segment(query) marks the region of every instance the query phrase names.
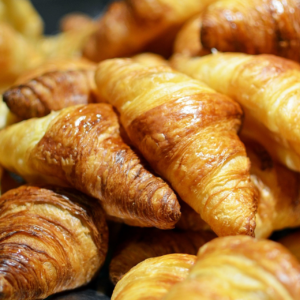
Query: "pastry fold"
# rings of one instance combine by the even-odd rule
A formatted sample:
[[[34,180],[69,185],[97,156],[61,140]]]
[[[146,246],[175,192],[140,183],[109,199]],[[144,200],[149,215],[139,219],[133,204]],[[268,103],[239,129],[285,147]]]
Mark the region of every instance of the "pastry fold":
[[[108,9],[98,21],[97,30],[90,38],[87,42],[84,48],[84,55],[88,58],[94,61],[100,61],[109,58],[129,56],[141,52],[146,48],[149,43],[163,36],[164,40],[168,39],[172,45],[170,35],[175,35],[181,25],[191,17],[200,12],[211,3],[217,0],[185,0],[184,2],[180,0],[122,0],[124,1],[115,2],[110,5]]]
[[[197,256],[185,254],[170,254],[162,256],[148,259],[142,262],[130,270],[117,284],[112,295],[112,300],[127,300],[125,299],[136,300],[149,299],[158,300],[162,299],[165,294],[169,291],[172,286],[186,278],[190,269],[194,264]]]
[[[289,60],[271,55],[259,55],[255,56],[237,53],[217,53],[200,58],[193,58],[189,59],[179,56],[173,59],[172,65],[180,71],[192,77],[203,81],[213,88],[217,91],[230,97],[242,105],[245,115],[245,120],[242,134],[256,140],[263,145],[274,158],[293,170],[300,171],[300,115],[299,106],[300,100],[299,91],[300,65]]]
[[[27,119],[35,117],[41,117],[47,115],[52,111],[56,111],[69,106],[80,104],[86,104],[95,102],[96,94],[96,87],[94,79],[94,70],[71,70],[69,71],[56,71],[44,74],[18,86],[13,86],[3,94],[3,99],[11,111],[21,119]]]
[[[215,237],[214,233],[206,232],[176,231],[164,231],[156,229],[143,228],[143,229],[128,230],[125,234],[127,237],[124,242],[119,245],[110,264],[109,271],[111,281],[115,284],[133,267],[139,263],[149,258],[175,253],[180,253],[196,255],[200,247]]]
[[[100,97],[114,105],[120,114],[120,120],[133,144],[142,154],[158,174],[168,181],[183,200],[196,210],[218,235],[234,235],[239,234],[254,235],[256,203],[256,192],[250,180],[249,170],[250,166],[244,147],[237,135],[237,131],[240,127],[242,112],[238,104],[227,97],[217,93],[204,84],[196,81],[165,66],[147,67],[134,63],[129,59],[112,59],[100,63],[96,72],[96,81]]]
[[[164,229],[172,229],[180,217],[180,206],[175,194],[163,180],[155,176],[146,169],[138,156],[125,144],[120,136],[118,119],[111,106],[107,104],[89,104],[69,107],[39,119],[31,119],[8,127],[0,132],[0,164],[9,170],[20,175],[29,182],[45,182],[60,185],[72,186],[77,189],[98,199],[109,216],[117,217],[129,224],[138,226],[157,227]]]
[[[299,278],[300,266],[297,260],[288,250],[278,243],[267,240],[258,240],[245,236],[228,237],[217,238],[200,248],[195,265],[191,269],[186,279],[172,287],[165,297],[161,298],[165,300],[178,299],[205,299],[209,300],[214,299],[249,300],[256,299],[260,300],[271,299],[293,300],[300,299],[300,287]]]
[[[104,212],[98,203],[77,191],[53,187],[23,186],[5,193],[0,199],[0,282],[0,298],[8,300],[20,300],[43,299],[54,293],[75,288],[88,283],[94,276],[105,260],[108,244],[108,232]]]
[[[203,15],[201,32],[199,34],[203,47],[209,50],[214,48],[222,52],[242,52],[250,54],[272,54],[291,59],[296,61],[300,61],[300,6],[298,0],[287,0],[283,1],[261,0],[219,0],[208,7]]]

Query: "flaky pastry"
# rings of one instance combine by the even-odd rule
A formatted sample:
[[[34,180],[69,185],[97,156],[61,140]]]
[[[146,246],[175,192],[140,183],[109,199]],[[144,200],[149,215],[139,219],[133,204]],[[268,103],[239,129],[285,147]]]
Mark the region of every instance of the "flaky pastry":
[[[0,297],[7,300],[22,300],[43,299],[54,293],[74,288],[86,284],[92,279],[103,263],[106,255],[108,244],[108,232],[104,212],[98,203],[77,191],[52,187],[44,188],[32,186],[23,186],[17,189],[13,189],[1,196],[0,201],[0,286],[1,290]]]
[[[169,291],[172,286],[186,278],[190,269],[194,264],[197,256],[185,254],[171,254],[147,259],[131,269],[117,284],[115,288],[111,300],[140,300],[144,299],[159,300]]]
[[[227,97],[217,93],[204,84],[190,78],[166,66],[148,67],[135,63],[129,59],[110,59],[99,64],[95,77],[100,98],[109,102],[120,112],[120,120],[133,144],[143,155],[157,173],[170,183],[181,199],[193,207],[218,235],[232,235],[241,234],[254,235],[256,203],[256,191],[251,183],[249,171],[250,165],[244,146],[238,138],[237,133],[241,123],[242,112],[238,104]]]
[[[255,56],[238,53],[217,53],[199,58],[192,58],[188,59],[182,56],[176,56],[173,60],[172,65],[177,69],[189,75],[206,83],[217,91],[231,97],[242,105],[245,115],[245,120],[242,134],[256,140],[265,147],[274,158],[293,170],[300,171],[300,115],[299,106],[300,100],[299,91],[300,65],[289,60],[271,55],[261,55]]]
[[[251,300],[255,299],[260,300],[296,300],[300,299],[300,266],[297,260],[288,250],[278,243],[267,240],[259,240],[244,236],[235,236],[233,237],[227,237],[217,238],[200,248],[195,265],[191,269],[185,280],[171,287],[170,291],[161,299],[166,300],[176,299],[197,300],[201,299],[236,300],[240,299],[247,300]]]
[[[45,182],[53,184],[71,186],[98,199],[108,215],[119,218],[129,224],[139,226],[158,227],[164,229],[173,228],[180,217],[180,206],[174,193],[165,182],[148,171],[138,156],[125,144],[120,136],[118,119],[111,106],[107,104],[90,104],[69,107],[38,119],[32,119],[12,125],[0,132],[0,164],[10,171],[18,174],[29,182]]]

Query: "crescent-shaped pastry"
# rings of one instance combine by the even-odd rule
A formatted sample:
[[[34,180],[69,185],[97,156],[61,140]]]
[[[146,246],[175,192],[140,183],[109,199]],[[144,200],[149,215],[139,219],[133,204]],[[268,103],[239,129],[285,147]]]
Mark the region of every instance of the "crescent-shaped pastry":
[[[75,288],[86,284],[93,278],[105,259],[108,246],[108,232],[104,212],[98,203],[77,191],[53,187],[22,186],[17,189],[13,189],[1,196],[0,201],[0,298],[8,300],[22,300],[43,299],[54,293]]]
[[[244,147],[237,135],[237,131],[240,127],[242,111],[238,105],[229,98],[217,93],[205,85],[194,80],[166,66],[148,67],[135,63],[129,59],[112,59],[100,63],[96,72],[96,81],[100,97],[114,105],[120,114],[120,120],[133,144],[140,151],[156,172],[169,182],[182,199],[197,211],[218,235],[234,235],[239,234],[254,235],[256,203],[256,191],[250,180],[249,170],[250,166]]]
[[[300,266],[297,260],[288,250],[278,243],[267,240],[259,240],[244,236],[236,236],[232,237],[224,237],[215,239],[200,248],[195,265],[191,269],[185,280],[171,287],[170,291],[160,299],[167,300],[182,299],[191,300],[198,299],[209,300],[213,299],[224,300],[237,300],[241,299],[246,300],[263,300],[267,299],[278,300],[296,300],[300,299]]]
[[[11,111],[21,119],[27,119],[35,117],[41,117],[47,115],[52,111],[56,111],[72,105],[94,103],[97,96],[96,93],[97,88],[94,79],[95,72],[92,68],[91,70],[82,70],[56,71],[44,74],[18,86],[14,86],[4,92],[3,99]]]
[[[299,0],[249,0],[245,1],[241,0],[219,0],[208,7],[203,15],[201,31],[199,34],[203,47],[209,51],[214,48],[222,52],[242,52],[250,54],[272,54],[294,60],[300,62],[300,5]]]
[[[131,269],[117,284],[113,292],[111,300],[140,300],[144,299],[159,300],[169,291],[172,286],[186,278],[190,269],[194,264],[197,256],[185,254],[170,254],[162,256],[147,259]]]
[[[198,58],[187,58],[177,55],[173,60],[172,65],[180,71],[192,77],[203,81],[217,91],[230,97],[242,105],[245,115],[245,120],[242,135],[247,136],[257,141],[264,146],[267,150],[274,158],[293,170],[300,171],[300,112],[299,108],[300,98],[299,90],[300,70],[300,65],[289,60],[271,55],[259,55],[255,56],[238,53],[218,53]]]
[[[127,237],[124,242],[119,245],[110,263],[109,272],[111,280],[115,284],[133,267],[146,259],[173,253],[182,253],[196,255],[201,246],[215,237],[214,233],[206,232],[176,231],[166,231],[150,228],[145,228],[137,230],[129,230],[125,233]]]
[[[111,106],[107,104],[90,104],[69,107],[39,119],[32,119],[18,123],[0,131],[0,165],[13,172],[18,174],[29,182],[45,182],[60,185],[72,186],[85,193],[98,199],[109,216],[116,217],[131,225],[139,226],[156,227],[167,229],[173,228],[180,217],[180,206],[174,193],[165,182],[151,173],[146,169],[138,156],[125,144],[120,136],[118,119]]]
[[[110,5],[108,9],[98,21],[97,30],[90,38],[87,42],[84,48],[84,55],[88,58],[94,61],[100,61],[109,58],[131,56],[145,49],[149,43],[164,35],[163,39],[169,39],[169,34],[176,34],[182,24],[191,17],[202,11],[203,9],[216,0],[185,0],[184,2],[180,0],[134,0],[124,1],[115,2]]]

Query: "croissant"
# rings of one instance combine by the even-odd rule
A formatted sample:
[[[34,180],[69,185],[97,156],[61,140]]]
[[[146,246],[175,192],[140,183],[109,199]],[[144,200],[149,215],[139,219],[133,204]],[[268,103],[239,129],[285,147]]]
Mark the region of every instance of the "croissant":
[[[200,12],[207,6],[217,0],[187,0],[183,2],[179,0],[132,0],[122,1],[112,3],[104,14],[98,21],[97,30],[90,38],[87,42],[84,48],[84,55],[88,58],[94,61],[100,61],[109,58],[124,56],[130,56],[139,52],[145,49],[149,43],[162,36],[169,39],[169,35],[176,32],[185,21],[194,15]]]
[[[108,232],[103,211],[97,202],[74,190],[51,187],[44,188],[35,186],[23,186],[5,193],[0,199],[0,234],[1,238],[0,249],[0,283],[1,289],[0,298],[10,300],[43,299],[54,293],[74,288],[86,284],[92,279],[103,263],[106,255],[108,244]]]
[[[16,117],[16,116],[12,114],[6,105],[3,101],[2,99],[2,95],[0,95],[0,129],[4,128],[5,127],[18,121],[20,120]]]
[[[27,38],[31,39],[35,39],[40,38],[43,32],[43,22],[41,18],[31,3],[31,1],[25,0],[0,0],[0,6],[2,6],[3,10],[2,14],[0,14],[0,21],[6,22],[12,26],[16,30],[21,33]]]
[[[53,111],[59,110],[66,107],[78,104],[86,104],[95,102],[96,94],[96,87],[94,79],[94,70],[73,70],[71,71],[54,71],[35,78],[21,85],[12,87],[3,94],[3,99],[11,111],[21,119],[28,119],[34,117],[41,117],[46,115]]]
[[[69,107],[39,119],[31,119],[8,127],[0,132],[0,164],[8,170],[20,175],[29,182],[45,182],[53,184],[66,186],[70,185],[79,190],[98,199],[101,203],[106,213],[110,216],[119,218],[129,224],[139,226],[158,227],[164,229],[173,228],[180,217],[180,206],[174,193],[164,181],[156,177],[146,170],[138,156],[124,143],[120,136],[118,118],[109,104],[90,104]]]
[[[137,231],[130,230],[127,234],[128,238],[122,244],[118,246],[117,251],[114,255],[110,265],[109,270],[111,281],[115,284],[133,267],[146,259],[173,253],[183,253],[195,255],[197,254],[199,247],[215,237],[213,233],[208,232],[170,231],[166,231],[150,228],[144,228]]]
[[[172,286],[186,278],[190,269],[194,264],[197,256],[185,254],[170,254],[162,256],[147,259],[131,269],[117,284],[113,292],[111,300],[124,300],[128,299],[132,300],[145,299],[160,300],[169,291]]]
[[[220,0],[209,6],[203,15],[201,33],[199,32],[202,44],[205,49],[210,50],[214,48],[222,52],[242,52],[252,54],[272,54],[288,58],[293,60],[300,61],[300,9],[299,0],[282,0],[278,1],[250,0],[245,1],[237,0]]]
[[[187,277],[182,281],[172,286],[167,294],[160,299],[166,300],[177,299],[184,299],[188,300],[193,299],[229,299],[233,300],[242,299],[299,299],[300,291],[300,283],[299,278],[300,270],[300,266],[297,260],[289,251],[279,244],[268,240],[258,240],[245,236],[233,236],[214,239],[200,248],[195,265],[191,269]]]
[[[284,246],[300,261],[300,232],[298,231],[295,232],[286,236],[278,241],[280,243]]]
[[[286,59],[269,55],[263,55],[253,56],[244,54],[226,53],[219,53],[212,55],[208,55],[202,58],[194,58],[188,59],[181,56],[177,56],[173,59],[172,64],[175,68],[185,73],[206,83],[217,91],[231,97],[242,105],[245,113],[245,121],[243,129],[247,136],[256,140],[265,147],[272,157],[293,170],[300,171],[300,149],[299,145],[300,139],[299,110],[298,83],[300,76],[300,68],[299,64]]]
[[[128,59],[111,59],[99,64],[95,77],[100,98],[113,104],[120,114],[120,120],[134,146],[140,151],[156,172],[169,182],[182,200],[186,202],[197,211],[218,235],[231,235],[242,234],[253,235],[255,227],[256,192],[250,180],[249,171],[249,161],[246,155],[244,146],[240,141],[236,133],[240,125],[242,112],[238,104],[225,96],[218,94],[204,84],[198,82],[165,66],[151,67],[145,67]]]
[[[288,169],[282,165],[274,161],[266,150],[261,145],[254,141],[249,139],[241,139],[246,147],[247,156],[250,158],[251,166],[250,172],[252,181],[259,192],[256,219],[255,237],[260,238],[267,238],[276,230],[280,230],[289,227],[295,227],[300,226],[300,207],[298,198],[299,190],[299,174]],[[191,209],[188,205],[181,203],[181,218],[175,227],[187,230],[210,230],[209,226],[204,222],[196,212]]]

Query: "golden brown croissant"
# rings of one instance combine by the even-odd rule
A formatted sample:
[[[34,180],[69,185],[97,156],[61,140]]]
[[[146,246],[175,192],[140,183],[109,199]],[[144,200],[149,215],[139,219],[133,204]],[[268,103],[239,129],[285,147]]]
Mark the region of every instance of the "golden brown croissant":
[[[191,300],[192,299],[201,299],[236,300],[240,299],[247,300],[262,300],[269,299],[296,300],[300,299],[300,265],[294,256],[285,248],[279,244],[268,240],[257,240],[250,237],[242,236],[217,238],[200,248],[195,265],[191,269],[186,279],[171,287],[170,291],[162,299],[166,300],[181,299]]]
[[[249,157],[251,164],[250,172],[252,181],[259,192],[256,219],[255,237],[260,238],[266,238],[270,236],[273,231],[283,229],[289,227],[295,227],[300,226],[299,180],[299,174],[288,169],[282,165],[274,161],[266,150],[259,144],[251,140],[241,139],[246,146],[247,156]],[[175,227],[187,230],[210,230],[209,226],[205,223],[195,211],[186,204],[181,203],[181,218]]]
[[[146,259],[173,253],[182,253],[196,255],[200,247],[207,242],[215,237],[214,233],[206,232],[176,231],[166,231],[150,228],[145,228],[141,229],[130,230],[127,233],[127,238],[118,248],[110,264],[110,277],[113,283],[115,284],[133,267]]]
[[[252,54],[273,54],[295,60],[300,62],[300,9],[299,0],[281,0],[277,1],[267,0],[220,0],[208,7],[203,16],[201,32],[201,40],[203,47],[209,50],[214,48],[223,52],[242,52]]]
[[[98,21],[98,29],[87,42],[84,49],[84,55],[95,62],[109,58],[124,56],[130,56],[143,50],[151,42],[163,34],[165,40],[176,28],[177,32],[179,28],[187,19],[202,11],[208,5],[217,0],[187,0],[183,1],[179,0],[131,0],[115,2],[111,4],[106,12]]]
[[[129,271],[117,284],[115,288],[111,300],[136,300],[143,299],[160,300],[169,291],[172,286],[186,278],[190,269],[194,264],[197,256],[185,254],[170,254],[162,256],[148,259],[140,263]]]
[[[300,127],[299,118],[300,114],[299,109],[300,98],[298,94],[300,74],[300,65],[296,63],[286,59],[269,55],[263,55],[253,56],[244,54],[232,53],[218,53],[200,58],[194,58],[188,59],[178,55],[173,61],[173,66],[183,72],[206,83],[217,91],[229,96],[241,104],[245,113],[245,123],[243,129],[246,135],[262,144],[274,158],[294,170],[300,170]]]
[[[3,11],[0,15],[0,21],[9,23],[12,27],[21,33],[27,38],[31,39],[35,39],[40,38],[43,32],[43,22],[41,18],[29,0],[0,0],[0,6],[2,6]]]
[[[300,263],[300,232],[298,231],[295,232],[286,236],[278,241],[280,243],[284,245],[298,260]]]
[[[31,119],[8,127],[0,132],[0,165],[11,171],[20,175],[29,182],[45,182],[60,185],[70,185],[98,199],[108,215],[119,218],[132,225],[152,227],[156,226],[163,229],[173,228],[180,217],[180,206],[174,193],[164,181],[156,177],[146,170],[138,156],[124,143],[120,136],[118,119],[111,106],[107,104],[89,104],[69,107],[39,119]]]
[[[44,74],[18,86],[14,86],[7,90],[3,95],[3,99],[11,111],[21,119],[28,119],[34,117],[41,117],[46,115],[53,111],[59,110],[66,107],[78,104],[86,104],[95,102],[96,94],[96,90],[97,90],[94,78],[95,73],[94,70],[73,70],[69,71],[56,71]]]
[[[32,186],[23,186],[5,193],[0,199],[0,234],[1,238],[0,247],[0,298],[10,300],[43,299],[52,294],[61,291],[75,288],[88,283],[93,277],[103,263],[106,255],[108,244],[108,232],[103,211],[97,201],[93,200],[77,191],[59,188],[44,188]]]
[[[96,72],[96,81],[100,97],[115,106],[120,114],[120,120],[133,144],[140,151],[156,172],[169,182],[182,199],[197,211],[218,235],[231,235],[242,234],[253,235],[255,227],[256,192],[250,180],[249,170],[250,166],[245,150],[236,133],[240,125],[242,112],[238,104],[227,97],[217,93],[205,85],[194,80],[165,66],[151,67],[145,67],[140,64],[134,63],[129,59],[112,59],[100,63]]]

